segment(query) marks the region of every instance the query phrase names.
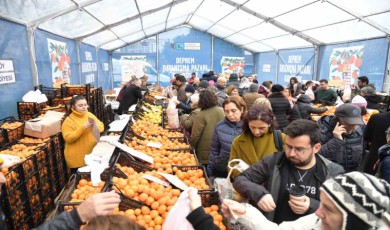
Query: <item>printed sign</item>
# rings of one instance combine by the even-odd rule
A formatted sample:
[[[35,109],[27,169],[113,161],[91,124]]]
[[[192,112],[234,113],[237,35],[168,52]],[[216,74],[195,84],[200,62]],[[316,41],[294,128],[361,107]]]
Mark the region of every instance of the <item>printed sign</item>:
[[[242,73],[244,72],[245,62],[245,57],[231,57],[223,56],[221,60],[222,72],[222,74],[226,74],[237,73],[237,74]]]
[[[264,64],[263,67],[263,72],[265,72],[269,73],[271,70],[271,65],[269,64]]]
[[[15,82],[15,75],[14,71],[13,62],[12,60],[0,60],[0,84],[12,83]]]
[[[71,72],[70,69],[70,64],[71,62],[69,53],[67,47],[66,43],[50,39],[47,39],[48,43],[48,47],[49,55],[51,61],[52,71],[52,75],[53,87],[58,88],[60,88],[61,84],[66,83],[70,83]]]

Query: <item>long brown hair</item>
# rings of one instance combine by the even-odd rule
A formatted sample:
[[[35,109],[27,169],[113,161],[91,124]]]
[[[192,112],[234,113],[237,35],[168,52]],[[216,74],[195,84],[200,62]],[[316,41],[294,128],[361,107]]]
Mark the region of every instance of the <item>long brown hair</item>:
[[[247,112],[247,107],[245,101],[241,98],[243,97],[237,96],[231,96],[227,98],[223,101],[222,108],[225,108],[225,104],[226,105],[230,103],[231,103],[235,104],[238,109],[243,111],[241,115],[241,119],[243,119],[245,116]]]
[[[243,132],[247,134],[251,134],[251,131],[249,126],[249,122],[255,120],[259,120],[265,122],[265,123],[270,125],[268,133],[272,133],[277,127],[276,120],[274,119],[274,115],[271,109],[263,105],[257,104],[255,104],[250,108],[245,117],[243,120],[242,128]]]

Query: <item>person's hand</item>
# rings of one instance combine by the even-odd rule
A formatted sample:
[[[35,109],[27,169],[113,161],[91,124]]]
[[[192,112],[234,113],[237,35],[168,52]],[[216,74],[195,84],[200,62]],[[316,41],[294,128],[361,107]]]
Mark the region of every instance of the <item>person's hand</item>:
[[[176,99],[174,99],[174,103],[177,105],[180,104],[180,101]]]
[[[88,122],[83,125],[84,129],[87,129],[93,126],[95,124],[93,123]]]
[[[192,211],[198,208],[199,207],[201,207],[202,203],[201,204],[201,199],[200,195],[197,194],[197,190],[191,189],[188,193],[190,202],[190,206],[191,210]]]
[[[267,194],[263,196],[257,204],[260,209],[265,212],[269,212],[273,211],[276,207],[276,205],[271,194]]]
[[[114,209],[117,208],[120,202],[120,196],[114,191],[110,191],[112,192],[108,192],[95,194],[91,196],[77,207],[77,211],[80,217],[80,218],[84,223],[94,218],[94,217],[99,216],[111,214]]]
[[[355,84],[351,84],[350,87],[353,91],[356,87]]]
[[[290,198],[290,200],[288,202],[290,206],[290,207],[294,213],[302,215],[302,214],[306,213],[309,208],[310,204],[310,198],[306,196],[304,196],[304,199],[298,199]]]
[[[231,218],[233,217],[232,212],[236,215],[239,216],[244,215],[246,212],[246,206],[235,201],[228,199],[224,199],[222,203],[221,210],[222,214],[227,218]]]
[[[342,134],[346,133],[346,130],[344,125],[339,125],[339,122],[337,122],[335,127],[333,131],[333,135],[334,137],[339,139],[342,140],[343,140]]]

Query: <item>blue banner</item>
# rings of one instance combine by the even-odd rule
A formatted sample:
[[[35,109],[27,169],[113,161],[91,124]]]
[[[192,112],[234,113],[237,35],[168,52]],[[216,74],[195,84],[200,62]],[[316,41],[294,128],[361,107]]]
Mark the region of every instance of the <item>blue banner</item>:
[[[80,54],[81,76],[81,84],[90,84],[98,88],[98,83],[97,85],[98,79],[98,72],[97,66],[98,68],[97,59],[96,48],[93,46],[82,43],[80,45],[80,49],[79,56]]]
[[[2,107],[0,110],[0,119],[10,116],[18,118],[17,107],[17,101],[21,101],[23,95],[34,88],[31,69],[29,50],[27,39],[26,27],[21,25],[6,21],[0,20],[0,29],[1,33],[0,40],[0,60],[11,60],[15,77],[15,82],[0,84],[0,90],[1,94],[0,99],[0,103]]]
[[[315,52],[314,48],[305,48],[307,49],[279,50],[278,57],[278,83],[284,86],[288,85],[291,77],[296,77],[300,83],[301,82],[314,79],[313,78]]]
[[[107,50],[99,49],[98,52],[98,68],[99,78],[98,87],[102,87],[103,91],[109,90],[112,89],[112,82],[110,66],[110,58],[109,53]]]
[[[384,82],[389,44],[387,38],[383,38],[379,39],[375,39],[363,41],[346,43],[341,44],[324,46],[320,47],[318,70],[317,79],[328,79],[330,84],[336,86],[341,86],[345,84],[357,84],[357,78],[360,76],[368,76],[370,85],[372,82],[378,91],[383,91],[383,82]]]
[[[254,55],[254,62],[255,68],[256,66],[255,72],[257,75],[257,79],[260,85],[263,81],[267,81],[271,80],[272,82],[276,82],[276,53],[274,52],[266,52],[264,53],[258,53]]]
[[[176,73],[180,73],[189,78],[192,72],[195,72],[198,77],[201,78],[203,73],[210,71],[211,59],[211,37],[209,34],[188,28],[181,28],[175,30],[160,34],[158,42],[159,52],[158,56],[159,58],[158,72],[160,73],[160,84],[164,86],[169,85],[169,79]]]

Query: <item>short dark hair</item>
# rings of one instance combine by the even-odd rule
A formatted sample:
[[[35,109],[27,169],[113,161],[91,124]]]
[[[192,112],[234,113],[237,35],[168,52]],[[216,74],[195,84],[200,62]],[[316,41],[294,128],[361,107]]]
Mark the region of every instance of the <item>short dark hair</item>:
[[[261,84],[264,86],[268,88],[270,88],[270,87],[272,84],[272,82],[270,81],[265,81]]]
[[[94,229],[98,229],[105,230],[112,229],[114,228],[120,230],[126,230],[124,229],[131,230],[145,230],[145,227],[140,225],[131,219],[121,215],[115,214],[117,215],[98,216],[92,219],[85,227],[86,230]]]
[[[74,96],[73,96],[70,102],[71,107],[72,106],[75,106],[76,103],[81,100],[86,100],[86,98],[82,95],[76,95]]]
[[[286,135],[293,138],[305,135],[308,135],[310,138],[310,142],[311,146],[313,146],[318,143],[320,143],[320,130],[318,125],[316,122],[305,119],[298,119],[293,121],[282,131],[286,134]]]
[[[362,76],[358,77],[358,79],[359,80],[363,83],[369,84],[369,80],[367,76]]]
[[[328,80],[324,79],[319,80],[320,83],[324,83],[328,84]]]
[[[217,105],[218,103],[218,98],[216,94],[211,90],[209,89],[207,89],[200,92],[199,97],[198,107],[202,110],[204,110],[212,107]]]
[[[313,81],[310,81],[310,80],[306,82],[305,85],[305,86],[309,86],[308,85],[313,83]]]
[[[270,125],[269,132],[269,133],[273,132],[276,127],[276,121],[274,117],[273,111],[269,108],[263,105],[258,104],[254,104],[249,110],[246,114],[243,120],[242,129],[244,133],[248,134],[252,133],[249,127],[249,122],[255,120],[259,120],[264,122]]]
[[[224,110],[225,105],[231,103],[235,104],[238,109],[241,110],[243,109],[243,114],[242,112],[241,117],[242,119],[245,115],[247,111],[247,106],[245,102],[242,97],[238,96],[231,96],[227,98],[226,98],[223,103],[222,107]]]

